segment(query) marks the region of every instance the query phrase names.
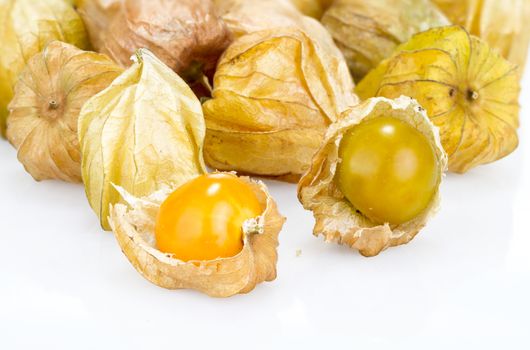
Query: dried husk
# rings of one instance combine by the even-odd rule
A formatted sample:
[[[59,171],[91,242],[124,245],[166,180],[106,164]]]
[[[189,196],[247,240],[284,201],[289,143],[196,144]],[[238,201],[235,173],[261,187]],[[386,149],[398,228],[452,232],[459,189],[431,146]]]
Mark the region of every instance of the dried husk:
[[[298,9],[300,11],[305,15],[312,17],[316,19],[320,19],[325,11],[331,4],[333,0],[290,0]]]
[[[198,79],[204,74],[209,75],[213,74],[218,58],[230,43],[231,39],[230,33],[218,15],[211,0],[178,0],[123,0],[120,8],[113,17],[110,23],[101,35],[102,39],[102,46],[97,49],[108,55],[122,65],[126,66],[130,64],[130,57],[138,48],[148,48],[168,66],[188,81],[194,81]]]
[[[410,41],[399,47],[391,57],[383,62],[358,85],[356,91],[362,99],[377,96],[382,96],[390,98],[406,95],[416,99],[426,110],[431,119],[440,129],[442,143],[449,156],[449,169],[454,172],[463,173],[479,165],[492,162],[508,155],[518,147],[519,106],[518,101],[520,89],[517,73],[517,67],[504,59],[484,42],[470,35],[461,26],[451,26],[431,30],[414,36]]]
[[[341,54],[333,55],[302,31],[294,28],[278,28],[268,31],[261,31],[243,36],[233,43],[221,58],[214,79],[213,98],[203,104],[207,127],[207,134],[205,142],[205,159],[213,168],[274,177],[295,181],[308,167],[313,153],[317,150],[329,124],[338,119],[342,111],[357,103],[357,97],[352,93],[353,83]]]
[[[98,51],[104,44],[104,40],[103,35],[109,26],[114,16],[119,12],[122,0],[76,0],[75,3],[77,10],[84,23],[92,45]]]
[[[81,108],[88,99],[107,87],[123,70],[112,61],[107,56],[79,49],[72,45],[57,41],[53,41],[41,52],[29,60],[16,85],[13,99],[9,105],[10,113],[7,120],[7,138],[18,151],[18,159],[35,180],[58,179],[70,182],[81,182],[81,157],[77,129],[78,119]]]
[[[90,99],[82,108],[79,119],[79,136],[82,153],[82,173],[87,196],[91,206],[98,216],[104,229],[111,229],[108,223],[109,205],[120,202],[121,198],[114,185],[120,186],[137,198],[146,196],[165,186],[175,187],[205,172],[202,154],[205,127],[200,102],[183,80],[145,48],[136,52],[135,63],[116,79],[109,87]]]
[[[167,190],[156,193],[148,197],[139,199],[129,195],[125,195],[128,205],[118,204],[112,206],[110,222],[117,240],[122,250],[134,267],[148,280],[158,286],[169,289],[194,289],[213,297],[227,297],[240,293],[248,293],[258,284],[265,281],[273,281],[276,277],[278,235],[286,219],[278,213],[276,204],[269,194],[263,183],[253,181],[248,178],[241,178],[251,186],[265,210],[261,216],[255,220],[251,220],[242,228],[244,233],[244,245],[242,250],[237,256],[206,261],[194,261],[184,262],[175,258],[170,254],[165,254],[156,249],[154,230],[157,213],[161,204],[171,191]]]
[[[332,35],[345,57],[355,81],[359,81],[363,77],[381,61],[390,55],[399,44],[405,42],[414,34],[431,28],[450,24],[444,15],[428,0],[336,0],[326,12],[323,17],[322,22]]]
[[[522,76],[527,59],[528,48],[530,41],[530,1],[525,0],[433,0],[452,22],[463,26],[472,34],[481,38],[498,50],[509,61],[519,66],[518,75]]]
[[[376,98],[370,99],[344,112],[343,117],[329,128],[322,146],[313,158],[310,170],[302,177],[298,185],[298,196],[305,209],[312,211],[316,221],[313,234],[317,236],[322,235],[327,242],[334,242],[345,245],[358,250],[363,256],[376,256],[386,248],[405,244],[411,241],[426,224],[438,209],[440,201],[440,194],[438,190],[428,207],[414,219],[399,225],[378,225],[355,209],[340,191],[335,180],[335,176],[337,165],[340,161],[339,154],[339,146],[344,134],[356,125],[363,121],[382,116],[397,118],[414,126],[431,142],[436,152],[441,179],[447,163],[447,157],[441,145],[437,128],[431,123],[424,110],[416,101],[404,96],[394,100]]]
[[[20,73],[30,58],[42,50],[50,41],[57,40],[70,43],[85,50],[88,46],[88,39],[81,19],[67,0],[42,0],[38,1],[28,0],[0,0],[0,128],[0,134],[5,137],[6,120],[8,113],[7,106],[14,94],[13,89]]]

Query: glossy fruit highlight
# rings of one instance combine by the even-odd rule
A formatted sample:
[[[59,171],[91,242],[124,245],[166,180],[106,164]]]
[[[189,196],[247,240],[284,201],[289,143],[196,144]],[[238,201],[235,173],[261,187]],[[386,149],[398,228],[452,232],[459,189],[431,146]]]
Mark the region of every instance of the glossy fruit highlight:
[[[157,219],[155,229],[156,244],[160,251],[173,254],[175,258],[183,261],[198,260],[202,261],[235,256],[243,249],[243,225],[246,220],[258,217],[263,213],[263,209],[258,199],[250,186],[234,175],[224,174],[208,174],[200,176],[181,186],[162,203]]]
[[[390,117],[378,117],[360,123],[343,136],[339,150],[339,155],[342,161],[338,164],[337,178],[340,189],[351,204],[374,222],[380,224],[388,223],[393,224],[402,224],[416,217],[428,206],[437,190],[440,181],[439,168],[435,152],[428,139],[412,126],[396,118]]]

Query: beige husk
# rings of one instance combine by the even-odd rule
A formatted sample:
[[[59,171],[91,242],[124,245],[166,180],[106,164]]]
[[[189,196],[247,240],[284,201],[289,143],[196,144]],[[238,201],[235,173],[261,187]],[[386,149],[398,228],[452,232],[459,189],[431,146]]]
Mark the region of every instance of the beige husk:
[[[330,50],[303,31],[295,28],[277,28],[272,30],[255,32],[237,39],[221,57],[214,79],[213,98],[203,104],[207,130],[205,142],[205,160],[211,166],[220,170],[234,170],[245,173],[291,180],[296,179],[308,169],[312,155],[318,148],[328,126],[337,119],[344,110],[359,101],[352,91],[354,86],[343,58],[337,48]]]
[[[357,82],[380,62],[391,54],[396,46],[406,41],[414,34],[431,28],[450,24],[442,12],[428,0],[335,0],[322,18],[322,22],[331,34],[339,47],[343,52],[351,72]]]
[[[392,226],[388,224],[378,225],[372,222],[353,207],[339,190],[334,180],[337,165],[340,161],[338,153],[339,145],[343,135],[350,129],[362,121],[383,116],[390,116],[406,122],[415,127],[430,140],[436,152],[441,178],[447,164],[447,157],[441,145],[437,128],[431,123],[424,110],[416,101],[404,96],[394,100],[383,98],[372,98],[344,112],[342,118],[330,127],[320,150],[315,154],[310,169],[301,179],[298,186],[298,196],[300,201],[307,210],[313,211],[316,222],[313,232],[315,236],[324,235],[326,242],[334,242],[346,245],[358,250],[363,256],[374,256],[389,247],[408,243],[423,228],[430,217],[434,215],[439,206],[440,198],[439,190],[434,196],[432,201],[422,213],[411,221],[396,226]]]
[[[115,78],[124,71],[107,56],[93,52],[81,50],[72,45],[54,40],[41,52],[30,59],[21,74],[15,88],[15,94],[9,106],[10,113],[7,120],[7,138],[18,151],[18,159],[35,180],[58,179],[71,182],[81,182],[81,152],[78,140],[78,119],[81,108],[87,100],[110,85]]]
[[[265,281],[273,281],[276,277],[276,271],[278,236],[285,220],[279,213],[275,202],[270,196],[264,184],[242,177],[252,188],[265,210],[259,218],[247,221],[243,227],[244,235],[244,246],[239,254],[230,258],[223,258],[207,261],[195,261],[183,262],[156,249],[154,233],[155,220],[161,203],[171,193],[169,189],[159,191],[148,197],[139,199],[120,191],[129,205],[117,204],[111,207],[109,221],[121,249],[135,268],[149,281],[161,287],[169,289],[194,289],[214,297],[227,297],[250,292],[258,284]]]
[[[530,1],[525,0],[433,0],[453,23],[464,26],[470,33],[479,37],[487,42],[509,61],[519,66],[518,75],[522,77],[527,59],[527,55],[530,42]]]

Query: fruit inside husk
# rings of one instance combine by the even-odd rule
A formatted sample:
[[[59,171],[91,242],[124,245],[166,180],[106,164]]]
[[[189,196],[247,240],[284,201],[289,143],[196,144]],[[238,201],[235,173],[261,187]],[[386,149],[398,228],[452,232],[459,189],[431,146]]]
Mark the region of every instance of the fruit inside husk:
[[[430,30],[416,35],[408,42],[397,48],[391,57],[384,61],[357,86],[356,91],[360,97],[364,99],[375,96],[394,98],[404,95],[414,98],[425,108],[432,121],[439,127],[442,143],[449,156],[449,169],[454,172],[463,173],[479,165],[495,161],[511,153],[518,145],[519,108],[518,99],[520,90],[516,66],[507,61],[480,39],[470,35],[461,26],[451,26]]]
[[[169,0],[122,0],[120,9],[112,16],[112,20],[100,35],[102,45],[97,50],[108,55],[123,66],[130,66],[130,57],[138,48],[146,48],[153,52],[158,58],[188,82],[192,83],[206,75],[212,76],[219,57],[231,41],[230,34],[226,26],[219,17],[211,0],[181,0],[177,1]]]
[[[352,93],[353,83],[340,52],[329,50],[304,32],[295,28],[278,28],[273,30],[255,32],[241,37],[231,45],[220,60],[214,79],[213,98],[203,104],[207,127],[207,134],[205,142],[205,158],[208,164],[216,169],[281,178],[285,180],[296,180],[308,168],[312,155],[318,148],[328,125],[337,119],[346,107],[357,104],[357,97]]]
[[[428,0],[335,0],[322,18],[322,22],[329,31],[346,58],[351,72],[356,82],[363,78],[367,73],[392,53],[396,46],[408,40],[413,34],[432,28],[451,24],[441,11]]]
[[[404,223],[416,217],[428,206],[437,190],[440,175],[438,167],[436,153],[429,140],[413,126],[396,118],[382,116],[359,123],[348,131],[342,138],[339,149],[339,156],[341,160],[337,167],[337,175],[338,187],[351,204],[372,221],[379,224],[389,223],[394,225]]]
[[[394,100],[379,97],[366,100],[359,105],[351,108],[344,112],[340,119],[330,126],[321,147],[313,158],[310,169],[301,179],[298,185],[298,197],[305,209],[312,211],[316,221],[313,232],[317,236],[323,235],[327,242],[336,242],[358,250],[363,256],[374,256],[389,247],[405,244],[413,239],[435,213],[439,207],[440,195],[439,189],[443,173],[447,164],[447,157],[440,143],[438,131],[426,115],[425,111],[416,101],[404,96]],[[424,208],[416,211],[416,215],[404,222],[390,223],[382,218],[371,215],[369,208],[355,207],[356,201],[348,199],[348,194],[360,189],[355,187],[366,185],[359,182],[348,182],[349,188],[343,190],[339,173],[343,162],[350,162],[351,159],[341,158],[345,155],[340,149],[342,141],[347,139],[349,134],[364,123],[378,122],[382,118],[394,118],[412,128],[428,142],[435,156],[435,170],[432,174],[434,193],[430,196],[426,196],[428,202]],[[395,198],[388,194],[381,194],[375,191],[371,195],[376,196],[368,199],[375,205],[385,208],[385,203],[378,203],[391,198],[395,205],[406,206],[410,204],[406,196]],[[393,171],[392,164],[382,164],[381,176],[392,181],[392,174],[385,174],[384,170]],[[400,188],[388,187],[392,193],[401,196]],[[397,169],[409,170],[414,167],[398,164]],[[367,165],[374,165],[373,159],[362,161]],[[362,170],[371,171],[367,166]]]
[[[110,229],[108,223],[109,205],[119,202],[121,198],[114,186],[120,186],[135,196],[140,197],[146,196],[165,186],[177,186],[197,176],[206,172],[202,154],[205,126],[200,102],[185,82],[175,73],[148,50],[142,48],[136,52],[134,64],[126,70],[107,88],[86,102],[81,111],[79,118],[79,137],[82,154],[82,172],[86,193],[91,206],[99,218],[104,229]]]
[[[530,1],[523,0],[433,0],[452,22],[463,26],[472,34],[481,38],[495,48],[509,61],[519,66],[518,75],[522,76],[527,59],[527,55],[530,42]]]
[[[206,260],[197,260],[183,261],[176,258],[171,254],[164,253],[156,248],[155,225],[161,204],[173,190],[169,188],[163,189],[146,197],[137,198],[119,189],[127,204],[117,204],[111,207],[110,223],[120,247],[131,263],[147,280],[161,287],[172,289],[194,289],[214,297],[228,297],[236,294],[251,292],[259,283],[275,280],[276,274],[278,235],[286,219],[278,213],[276,204],[269,194],[264,184],[242,177],[241,179],[250,187],[263,209],[258,218],[246,221],[242,228],[243,232],[243,248],[236,256]]]
[[[87,100],[107,87],[123,70],[105,55],[81,50],[72,45],[57,41],[53,41],[41,52],[29,60],[16,85],[14,97],[9,106],[10,113],[7,120],[7,138],[18,151],[18,159],[36,180],[57,179],[72,182],[81,182],[81,156],[77,133],[78,119],[81,108]]]
[[[155,236],[158,249],[165,253],[171,253],[176,258],[183,261],[198,260],[208,260],[235,256],[241,251],[243,244],[243,233],[242,228],[245,222],[259,217],[264,211],[252,188],[244,181],[232,174],[216,173],[203,175],[189,181],[178,188],[164,201],[160,207],[155,226]]]
[[[1,136],[5,136],[6,120],[8,112],[7,107],[13,96],[13,88],[21,71],[31,57],[39,52],[51,41],[58,40],[72,44],[82,49],[87,49],[89,45],[87,36],[81,19],[67,0],[1,0],[0,5],[0,131]]]

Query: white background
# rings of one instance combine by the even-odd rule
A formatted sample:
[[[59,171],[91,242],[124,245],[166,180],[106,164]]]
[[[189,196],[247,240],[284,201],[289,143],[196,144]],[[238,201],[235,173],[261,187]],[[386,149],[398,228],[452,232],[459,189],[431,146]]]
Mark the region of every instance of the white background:
[[[388,250],[374,258],[365,258],[346,248],[326,243],[312,236],[313,217],[297,202],[294,185],[267,181],[281,211],[288,219],[280,238],[278,277],[274,282],[262,284],[249,294],[225,299],[214,299],[190,290],[168,291],[147,282],[134,270],[120,250],[112,234],[103,232],[87,203],[82,186],[52,181],[35,183],[16,160],[16,153],[6,141],[0,142],[0,349],[36,348],[41,349],[147,349],[246,348],[331,348],[484,349],[530,349],[530,72],[526,73],[523,90],[519,149],[509,157],[493,164],[477,168],[465,175],[448,175],[444,184],[442,210],[410,244]],[[302,250],[301,257],[295,256],[298,249]]]

